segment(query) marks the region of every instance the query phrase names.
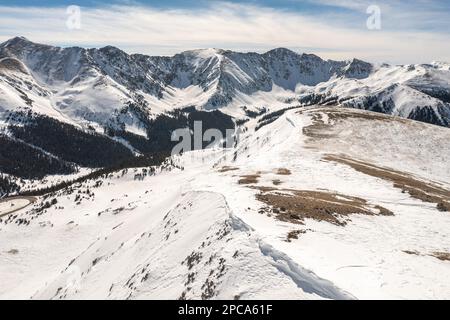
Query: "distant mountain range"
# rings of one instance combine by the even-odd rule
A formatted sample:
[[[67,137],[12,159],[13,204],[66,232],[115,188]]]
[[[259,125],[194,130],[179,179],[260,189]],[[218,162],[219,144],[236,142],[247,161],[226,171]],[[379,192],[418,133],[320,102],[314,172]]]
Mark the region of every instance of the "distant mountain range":
[[[17,37],[0,44],[0,137],[9,143],[22,145],[21,149],[33,148],[40,158],[59,159],[66,163],[59,164],[57,172],[67,172],[74,164],[84,166],[105,166],[111,163],[109,156],[100,161],[98,155],[92,161],[88,158],[97,152],[105,152],[123,159],[133,155],[170,149],[170,130],[188,126],[197,118],[207,121],[206,127],[227,128],[257,115],[295,106],[318,105],[342,106],[374,111],[448,127],[450,123],[450,64],[442,63],[398,66],[376,65],[355,59],[347,61],[324,60],[313,54],[300,54],[281,48],[264,53],[241,53],[217,49],[208,49],[183,52],[172,57],[155,57],[138,54],[128,54],[117,48],[110,46],[99,49],[86,49],[77,47],[63,48],[34,43],[22,37]],[[79,150],[79,156],[68,155],[73,152],[62,149]],[[49,141],[57,137],[51,147]]]
[[[183,52],[172,57],[154,57],[137,54],[130,55],[110,45],[101,49],[61,48],[34,43],[18,36],[0,45],[0,113],[22,109],[51,116],[68,122],[97,124],[104,126],[116,121],[128,102],[136,102],[136,96],[143,96],[148,103],[148,111],[154,115],[164,111],[192,106],[205,110],[222,109],[226,113],[240,114],[229,110],[245,106],[250,109],[303,103],[334,104],[372,110],[441,125],[448,126],[450,118],[450,64],[434,63],[427,65],[407,65],[403,66],[375,65],[355,59],[350,61],[340,61],[324,60],[312,54],[299,54],[284,48],[275,49],[263,54],[253,53],[241,53],[217,49],[208,49]],[[118,121],[127,124],[125,118]]]

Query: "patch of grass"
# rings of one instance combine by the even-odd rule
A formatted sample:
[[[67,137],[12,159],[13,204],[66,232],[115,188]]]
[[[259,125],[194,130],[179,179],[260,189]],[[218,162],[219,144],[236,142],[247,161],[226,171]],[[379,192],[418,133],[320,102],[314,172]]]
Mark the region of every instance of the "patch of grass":
[[[254,184],[258,183],[260,176],[260,174],[254,174],[250,175],[245,175],[241,176],[241,179],[237,182],[240,184]]]
[[[278,186],[282,184],[282,181],[278,179],[276,179],[271,182],[276,186]]]
[[[399,122],[408,123],[406,119],[386,115],[374,112],[362,112],[349,108],[322,108],[318,110],[312,110],[305,112],[307,114],[311,116],[312,124],[303,128],[303,134],[309,138],[308,143],[316,143],[323,139],[330,139],[338,137],[333,130],[333,127],[338,123],[348,119],[355,120],[363,120],[388,122]],[[310,145],[306,148],[314,148],[314,145]],[[323,116],[323,115],[327,116],[326,121]]]
[[[430,255],[442,261],[450,261],[450,253],[446,252],[434,252],[434,253]]]
[[[305,230],[294,230],[290,232],[289,232],[287,236],[286,242],[292,242],[294,240],[298,240],[300,235],[303,234],[307,233],[306,232]]]
[[[450,253],[448,252],[434,252],[430,254],[427,255],[436,258],[442,261],[450,261]],[[415,250],[404,250],[403,252],[410,255],[423,256],[425,255],[419,252]]]
[[[449,212],[450,210],[450,203],[448,202],[442,201],[437,204],[437,209],[442,212]]]
[[[325,124],[324,120],[323,119],[322,114],[318,113],[314,113],[311,118],[313,123],[310,125],[303,128],[303,134],[311,139],[317,139],[330,138],[335,136],[335,135],[329,133],[331,125],[329,124]]]
[[[395,214],[392,211],[387,209],[381,206],[377,205],[376,204],[375,209],[379,210],[379,214],[385,216],[392,216]]]
[[[420,254],[419,252],[414,250],[415,251],[411,250],[403,250],[404,253],[411,255],[415,255],[419,256]]]
[[[342,108],[340,109],[328,110],[324,110],[330,120],[336,121],[340,120],[344,120],[352,118],[355,119],[360,119],[373,121],[374,120],[388,122],[392,122],[397,121],[407,123],[405,119],[382,114],[374,112],[361,112],[348,108]]]
[[[279,168],[277,171],[277,175],[291,175],[292,173],[289,169],[283,168]]]
[[[392,169],[384,168],[358,160],[331,155],[326,156],[323,160],[331,161],[347,165],[359,172],[381,179],[392,182],[394,187],[400,189],[404,192],[410,194],[411,197],[418,199],[424,202],[432,203],[436,203],[438,211],[450,211],[450,191],[442,188],[432,183],[419,180],[409,174],[398,171]]]
[[[223,173],[231,171],[236,171],[240,169],[238,167],[224,166],[218,170],[219,172]]]
[[[249,186],[249,188],[258,190],[262,192],[267,192],[276,191],[279,189],[274,187],[260,186]]]
[[[298,224],[302,224],[305,219],[313,219],[317,221],[323,221],[342,226],[346,225],[345,218],[352,214],[379,215],[393,215],[392,212],[380,206],[371,206],[363,199],[335,193],[314,191],[296,190],[281,190],[265,192],[261,189],[261,193],[256,195],[256,199],[268,205],[279,220]]]

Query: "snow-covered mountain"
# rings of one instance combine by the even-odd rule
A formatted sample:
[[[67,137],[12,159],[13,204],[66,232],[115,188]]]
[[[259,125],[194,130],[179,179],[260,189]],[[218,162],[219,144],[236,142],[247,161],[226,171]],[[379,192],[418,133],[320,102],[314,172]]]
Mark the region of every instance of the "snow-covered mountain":
[[[184,52],[171,57],[155,57],[136,54],[130,55],[116,48],[86,49],[77,47],[63,48],[34,43],[22,37],[17,37],[0,44],[0,141],[4,147],[0,152],[0,172],[24,178],[41,178],[46,175],[75,173],[80,168],[100,168],[119,164],[134,156],[159,152],[169,152],[174,144],[170,139],[173,129],[192,127],[194,120],[203,120],[204,130],[215,127],[223,132],[262,114],[299,106],[316,105],[342,106],[374,111],[446,126],[450,124],[450,65],[445,63],[401,66],[375,65],[355,59],[348,61],[324,60],[312,54],[300,54],[281,48],[264,53],[241,53],[217,49],[207,49]],[[17,159],[22,159],[21,166],[17,166]]]
[[[38,195],[7,199],[0,203],[0,298],[37,299],[395,299],[450,299],[450,293],[450,165],[450,129],[363,110],[326,107],[304,107],[277,113],[271,116],[261,115],[248,121],[239,143],[233,148],[200,150],[173,157],[160,166],[135,168],[115,171],[82,180],[76,183]]]
[[[332,99],[327,103],[335,103],[339,105],[374,111],[449,127],[450,113],[450,65],[441,63],[435,63],[428,65],[389,66],[385,65],[378,67],[375,71],[357,79],[353,78],[334,78],[311,89],[306,87],[305,91],[322,96],[326,99]],[[363,66],[357,70],[364,70]]]
[[[261,54],[209,49],[184,52],[168,58],[126,53],[112,46],[99,49],[61,48],[38,44],[18,36],[0,45],[0,298],[39,299],[360,299],[450,299],[450,214],[450,65],[446,63],[401,66],[375,65],[359,60],[333,61],[280,48]],[[192,130],[197,119],[202,121],[202,133],[209,129],[234,130],[234,143],[226,148],[200,149],[169,157],[175,143],[170,136],[175,129],[188,128],[191,136],[199,134]]]
[[[92,126],[98,131],[105,127],[125,126],[129,132],[142,133],[146,125],[140,116],[127,109],[128,104],[145,101],[145,108],[151,118],[168,111],[194,106],[202,110],[213,110],[217,109],[239,118],[245,117],[244,106],[249,110],[257,110],[263,107],[274,109],[293,105],[317,103],[339,105],[371,110],[446,126],[450,123],[450,65],[443,63],[401,66],[375,65],[355,59],[348,61],[338,61],[324,60],[312,54],[298,54],[286,49],[275,49],[263,54],[234,52],[217,49],[194,50],[168,57],[154,57],[136,54],[130,55],[114,47],[107,47],[99,49],[61,48],[34,43],[19,36],[0,45],[0,122],[9,111],[25,110],[47,115],[84,128]]]

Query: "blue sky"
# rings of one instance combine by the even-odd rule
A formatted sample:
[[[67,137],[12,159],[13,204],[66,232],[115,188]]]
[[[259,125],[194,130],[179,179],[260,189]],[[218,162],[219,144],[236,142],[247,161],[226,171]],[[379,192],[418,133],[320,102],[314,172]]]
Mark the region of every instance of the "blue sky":
[[[398,63],[428,62],[432,60],[450,60],[450,1],[444,0],[293,0],[160,0],[145,1],[123,0],[58,0],[33,1],[29,0],[0,0],[0,41],[22,34],[33,41],[48,43],[52,45],[98,47],[109,44],[117,46],[127,51],[159,55],[170,55],[179,51],[207,47],[216,47],[246,51],[262,51],[281,46],[298,51],[316,53],[326,58],[343,59],[357,57],[372,61]],[[66,27],[68,16],[66,9],[70,4],[81,7],[80,28],[70,29]],[[371,14],[366,12],[367,8],[375,3],[380,10],[380,29],[373,30],[366,26]]]
[[[212,3],[216,0],[149,0],[151,1],[137,0],[113,0],[109,1],[99,0],[80,0],[76,1],[72,0],[46,0],[42,1],[30,0],[14,0],[13,4],[16,6],[66,6],[75,4],[80,6],[91,7],[95,7],[112,4],[140,4],[163,8],[189,8],[203,6],[207,3]],[[232,0],[228,2],[254,4],[278,8],[283,8],[291,10],[302,10],[306,9],[319,10],[324,7],[323,4],[317,3],[313,1],[283,0]],[[1,0],[0,4],[7,4],[11,5],[11,1]]]

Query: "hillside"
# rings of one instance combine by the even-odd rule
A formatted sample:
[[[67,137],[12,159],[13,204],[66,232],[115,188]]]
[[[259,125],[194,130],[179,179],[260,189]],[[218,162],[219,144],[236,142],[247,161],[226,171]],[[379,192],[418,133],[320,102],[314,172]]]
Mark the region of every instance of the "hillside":
[[[446,128],[373,112],[346,108],[309,107],[289,110],[264,121],[262,114],[246,123],[247,130],[234,148],[201,150],[186,153],[161,167],[129,169],[75,184],[70,187],[35,199],[25,208],[0,218],[0,298],[66,299],[83,298],[110,299],[433,299],[448,299],[450,290],[449,246],[448,233],[450,226],[450,131]],[[0,210],[11,210],[11,203],[0,203]]]

